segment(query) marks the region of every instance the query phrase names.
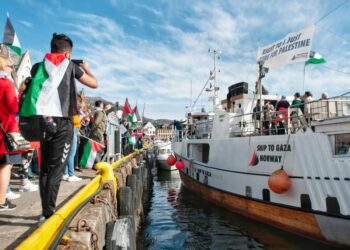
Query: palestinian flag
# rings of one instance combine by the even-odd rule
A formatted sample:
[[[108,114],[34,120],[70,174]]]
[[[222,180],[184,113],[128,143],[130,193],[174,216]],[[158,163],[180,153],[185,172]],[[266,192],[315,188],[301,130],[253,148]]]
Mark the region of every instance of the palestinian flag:
[[[20,57],[22,53],[22,52],[18,37],[17,37],[16,33],[8,16],[7,18],[3,40],[3,44],[7,45],[11,50],[12,51]]]
[[[131,145],[135,144],[133,142],[132,136],[128,135],[127,140],[128,138],[128,143]]]
[[[132,108],[130,115],[129,113],[129,117],[131,124],[132,128],[135,128],[136,126],[137,118],[136,114],[137,110],[137,106],[135,106],[133,110]]]
[[[256,166],[259,162],[258,157],[255,151],[254,152],[254,153],[250,162],[249,165],[249,166],[253,167],[251,166]]]
[[[131,114],[132,110],[131,112],[131,108],[128,101],[128,98],[126,98],[125,103],[123,107],[123,113],[121,114],[126,115],[127,115]]]
[[[80,160],[80,166],[84,167],[85,168],[92,168],[94,164],[97,152],[98,151],[104,148],[105,147],[101,144],[96,142],[96,141],[89,139],[86,143],[85,145],[83,154]]]
[[[310,52],[310,57],[305,63],[305,65],[312,64],[321,64],[326,62],[326,61],[320,54],[316,53],[313,51]]]
[[[71,86],[75,86],[74,75],[72,78],[72,65],[68,59],[66,59],[64,55],[60,53],[49,53],[45,55],[43,62],[39,63],[35,74],[26,95],[20,111],[20,116],[28,117],[34,115],[39,115],[59,117],[66,117],[71,116],[70,111],[70,105],[76,103],[76,98],[75,101],[70,99],[76,97],[72,92]]]

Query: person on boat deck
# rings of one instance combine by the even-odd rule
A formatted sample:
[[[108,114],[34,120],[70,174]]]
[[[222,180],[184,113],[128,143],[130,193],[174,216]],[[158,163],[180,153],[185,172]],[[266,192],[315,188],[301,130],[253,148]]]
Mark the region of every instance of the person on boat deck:
[[[268,134],[271,132],[269,131],[271,128],[273,115],[272,112],[274,111],[274,107],[271,102],[272,101],[267,100],[265,104],[263,109],[264,111],[264,117],[263,126],[267,133]]]
[[[287,109],[288,109],[290,105],[288,101],[286,100],[286,96],[282,95],[281,99],[276,105],[276,111],[277,111],[281,112],[277,114],[276,119],[277,124],[278,134],[285,134],[285,126],[287,122],[288,118]]]
[[[294,98],[292,102],[292,106],[294,106],[299,107],[299,106],[302,102],[301,97],[300,99],[300,94],[301,93],[297,92],[294,94]]]
[[[312,122],[311,121],[311,103],[313,100],[312,95],[310,91],[306,91],[304,95],[304,116],[305,116],[308,123]]]
[[[257,100],[256,106],[254,107],[253,112],[253,117],[255,128],[255,132],[259,133],[260,131],[260,119],[261,117],[260,110],[261,112],[260,107],[260,100]]]
[[[327,100],[328,98],[328,93],[327,92],[323,92],[321,95],[320,101],[321,100]]]

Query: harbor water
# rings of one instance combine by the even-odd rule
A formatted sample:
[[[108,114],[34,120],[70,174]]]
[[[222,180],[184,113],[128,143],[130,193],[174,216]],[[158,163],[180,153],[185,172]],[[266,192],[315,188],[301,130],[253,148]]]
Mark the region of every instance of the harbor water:
[[[262,223],[256,222],[216,206],[205,200],[198,197],[182,186],[178,171],[163,171],[154,169],[153,184],[153,188],[151,198],[145,212],[145,217],[137,239],[137,249],[274,249],[294,250],[299,249],[316,249],[320,250],[339,249],[314,241],[290,234]]]

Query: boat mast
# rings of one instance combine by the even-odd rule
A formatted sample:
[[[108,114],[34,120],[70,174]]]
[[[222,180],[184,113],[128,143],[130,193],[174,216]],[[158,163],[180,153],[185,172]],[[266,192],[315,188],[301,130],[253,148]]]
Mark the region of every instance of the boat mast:
[[[213,50],[209,49],[208,52],[213,54],[213,71],[210,72],[210,75],[209,80],[213,80],[213,86],[207,91],[212,91],[213,93],[213,97],[212,95],[213,101],[213,110],[215,110],[215,109],[219,104],[218,92],[219,88],[217,85],[216,76],[216,56],[219,61],[221,52],[220,50]]]
[[[193,103],[190,108],[190,111],[192,111],[203,92],[205,90],[208,92],[213,92],[213,96],[209,97],[213,99],[213,110],[215,110],[215,107],[219,104],[218,93],[219,87],[217,86],[216,77],[216,55],[217,57],[219,59],[221,58],[218,56],[217,55],[222,53],[220,51],[208,49],[208,53],[213,53],[213,56],[214,66],[213,70],[210,70],[210,75],[208,79],[204,85],[196,99]],[[214,86],[212,86],[211,83],[209,88],[206,88],[207,84],[213,80],[214,82]]]
[[[263,133],[262,124],[263,126],[263,112],[262,95],[262,86],[261,79],[265,77],[265,76],[268,72],[268,68],[267,67],[263,67],[264,61],[258,61],[259,70],[257,84],[260,103],[260,122],[259,120],[260,126],[260,135],[264,134]]]

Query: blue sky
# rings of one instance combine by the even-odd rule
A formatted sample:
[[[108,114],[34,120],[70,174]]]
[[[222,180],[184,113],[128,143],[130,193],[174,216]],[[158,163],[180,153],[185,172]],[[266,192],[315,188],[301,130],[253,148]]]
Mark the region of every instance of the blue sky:
[[[185,106],[189,105],[191,80],[194,100],[207,80],[212,64],[212,58],[208,53],[209,48],[223,51],[218,66],[220,70],[218,77],[221,98],[225,98],[228,86],[246,80],[252,90],[257,77],[256,60],[258,46],[267,45],[282,38],[288,33],[300,30],[314,23],[345,0],[272,1],[266,0],[226,0],[194,0],[190,1],[160,0],[137,1],[123,0],[60,0],[12,0],[0,2],[0,27],[4,29],[7,11],[19,38],[23,50],[30,50],[33,62],[40,61],[49,49],[49,45],[53,32],[64,33],[73,38],[74,44],[73,57],[88,61],[99,82],[99,88],[95,90],[84,89],[88,95],[100,96],[110,101],[123,103],[127,96],[133,107],[137,102],[140,110],[145,102],[145,116],[153,118],[181,119],[185,114]],[[326,59],[328,63],[321,65],[309,65],[306,70],[305,90],[310,90],[317,99],[324,90],[331,96],[340,95],[350,90],[350,0],[346,4],[317,23],[312,48]],[[299,63],[271,70],[263,81],[264,86],[272,93],[291,95],[297,91],[302,92],[303,63]],[[208,97],[204,96],[199,102],[200,106],[206,102]]]

